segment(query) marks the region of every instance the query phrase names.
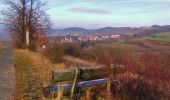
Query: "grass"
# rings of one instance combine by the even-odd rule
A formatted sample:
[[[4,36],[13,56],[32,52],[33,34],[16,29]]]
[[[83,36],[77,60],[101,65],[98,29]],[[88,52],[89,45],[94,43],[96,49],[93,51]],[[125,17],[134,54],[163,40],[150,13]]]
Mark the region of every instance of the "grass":
[[[164,32],[162,33],[155,34],[152,36],[161,37],[166,37],[170,38],[170,32]]]
[[[15,50],[14,53],[14,60],[16,75],[16,99],[22,99],[24,98],[24,94],[23,94],[25,89],[26,89],[28,84],[27,83],[25,76],[28,70],[32,65],[31,59],[27,56],[24,55],[18,51]]]
[[[53,64],[41,54],[37,52],[32,52],[27,50],[21,49],[15,49],[14,52],[14,60],[16,72],[16,95],[16,100],[20,100],[24,99],[29,100],[42,100],[43,96],[42,91],[43,87],[44,87],[48,86],[51,82],[51,76],[53,68],[60,66],[64,66],[59,64],[55,65]]]
[[[149,40],[161,42],[170,42],[170,37],[158,37],[148,36],[144,36],[140,38],[135,39],[139,41],[144,41]]]
[[[23,100],[21,99],[28,100],[41,100],[42,98],[42,82],[40,78],[40,76],[38,76],[38,72],[36,72],[34,68],[35,66],[33,62],[33,60],[31,56],[25,50],[15,50],[14,53],[14,59],[16,74],[16,100]]]

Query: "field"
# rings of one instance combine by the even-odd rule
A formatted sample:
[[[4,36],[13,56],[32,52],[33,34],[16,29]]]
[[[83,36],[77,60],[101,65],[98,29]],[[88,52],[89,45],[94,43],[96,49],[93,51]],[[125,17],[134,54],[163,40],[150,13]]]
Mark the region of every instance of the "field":
[[[149,40],[163,42],[168,42],[169,44],[170,40],[170,32],[166,32],[162,33],[154,34],[152,35],[142,36],[138,38],[134,38],[134,40],[142,41]]]

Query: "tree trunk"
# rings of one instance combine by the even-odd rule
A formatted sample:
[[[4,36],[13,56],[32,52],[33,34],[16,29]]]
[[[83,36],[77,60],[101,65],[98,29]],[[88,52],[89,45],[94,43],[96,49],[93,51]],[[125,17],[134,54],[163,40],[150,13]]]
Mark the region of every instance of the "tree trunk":
[[[26,29],[26,45],[29,46],[29,29]]]
[[[27,35],[26,30],[27,32],[26,27],[26,15],[25,17],[26,13],[26,1],[24,0],[22,0],[22,17],[23,31],[23,35],[24,33],[25,37],[24,36],[26,44],[28,47],[27,42]]]

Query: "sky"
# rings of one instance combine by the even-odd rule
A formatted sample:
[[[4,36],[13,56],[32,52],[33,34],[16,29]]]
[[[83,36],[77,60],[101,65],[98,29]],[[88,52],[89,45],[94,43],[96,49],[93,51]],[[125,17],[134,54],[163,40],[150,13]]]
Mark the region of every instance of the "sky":
[[[47,12],[49,15],[52,21],[53,25],[53,27],[57,28],[78,27],[86,28],[91,29],[105,27],[122,27],[129,26],[134,27],[155,25],[169,25],[170,23],[170,0],[46,0],[48,3],[48,8]],[[1,9],[5,6],[2,4],[0,4],[0,9]],[[2,1],[4,0],[0,0],[0,2]]]

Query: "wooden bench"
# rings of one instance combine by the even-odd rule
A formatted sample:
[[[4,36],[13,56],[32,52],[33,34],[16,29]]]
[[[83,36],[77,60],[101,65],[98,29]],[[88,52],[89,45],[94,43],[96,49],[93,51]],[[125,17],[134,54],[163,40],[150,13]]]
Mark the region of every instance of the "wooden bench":
[[[102,85],[106,86],[108,92],[109,91],[111,90],[111,84],[114,82],[118,82],[117,80],[113,79],[115,77],[112,77],[116,74],[124,72],[125,70],[124,66],[113,66],[111,67],[79,67],[71,69],[69,69],[57,70],[52,72],[52,78],[51,85],[43,89],[44,95],[45,97],[49,97],[53,98],[56,94],[54,94],[58,91],[64,91],[64,95],[70,95],[72,100],[79,100],[76,98],[78,98],[82,95],[76,96],[80,91],[86,91],[87,88],[93,86],[98,85]],[[75,98],[77,99],[74,99]]]

